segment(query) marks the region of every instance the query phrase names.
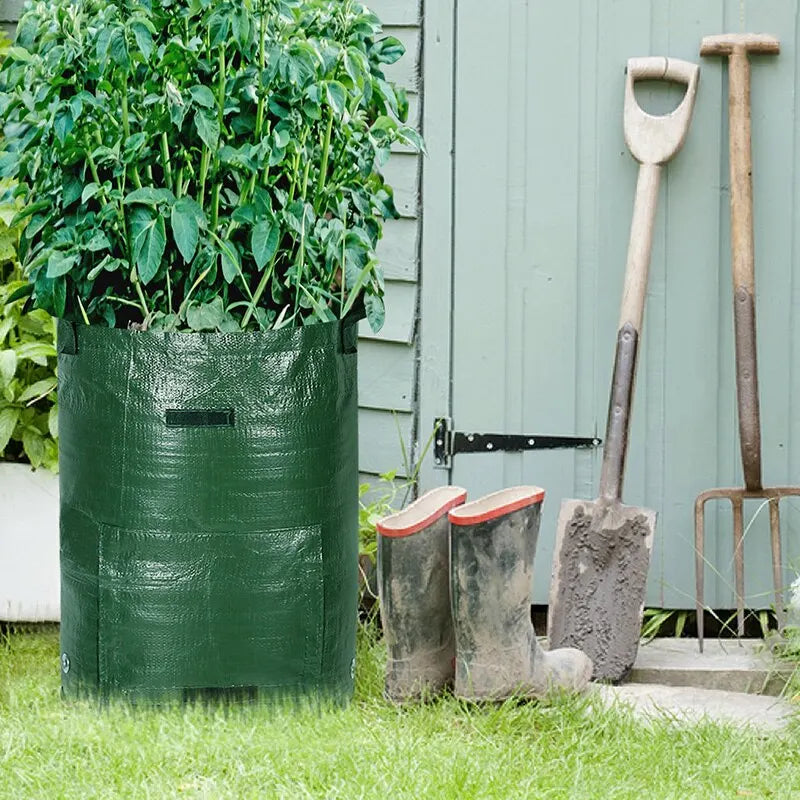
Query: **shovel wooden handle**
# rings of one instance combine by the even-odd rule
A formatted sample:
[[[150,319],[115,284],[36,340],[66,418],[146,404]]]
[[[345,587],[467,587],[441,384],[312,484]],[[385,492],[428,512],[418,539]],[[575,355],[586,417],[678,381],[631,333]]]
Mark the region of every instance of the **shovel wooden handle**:
[[[642,328],[660,180],[661,165],[670,160],[681,148],[687,135],[695,101],[699,71],[697,65],[675,59],[657,58],[629,59],[626,79],[624,122],[626,144],[640,164],[630,235],[604,449],[599,492],[600,497],[610,502],[621,501],[638,354],[639,337]],[[640,108],[634,96],[633,85],[636,80],[645,78],[676,81],[687,84],[686,94],[677,108],[669,114],[660,117],[649,115]]]

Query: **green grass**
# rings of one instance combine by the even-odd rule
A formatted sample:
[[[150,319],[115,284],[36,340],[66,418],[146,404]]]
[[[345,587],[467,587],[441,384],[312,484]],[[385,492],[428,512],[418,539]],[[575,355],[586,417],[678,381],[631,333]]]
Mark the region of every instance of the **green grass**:
[[[96,798],[234,798],[327,798],[393,800],[404,798],[678,798],[800,798],[800,729],[768,737],[710,724],[682,727],[666,723],[642,724],[620,711],[605,710],[586,700],[562,699],[547,705],[509,703],[499,706],[469,707],[451,698],[428,705],[398,710],[381,699],[381,648],[362,635],[359,647],[356,700],[345,710],[278,710],[269,708],[133,710],[114,706],[100,710],[90,703],[66,704],[59,699],[57,632],[37,630],[0,637],[0,800],[60,800]]]

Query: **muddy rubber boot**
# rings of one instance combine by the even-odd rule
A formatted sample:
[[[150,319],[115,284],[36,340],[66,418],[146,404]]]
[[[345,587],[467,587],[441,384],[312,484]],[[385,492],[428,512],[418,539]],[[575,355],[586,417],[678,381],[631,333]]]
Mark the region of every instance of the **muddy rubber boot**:
[[[592,673],[592,661],[582,652],[572,647],[546,652],[538,642],[531,618],[532,571],[544,491],[538,487],[524,486],[504,490],[451,510],[451,579],[452,607],[456,641],[455,696],[470,700],[501,700],[511,697],[542,697],[553,691],[577,692],[586,688]]]
[[[378,584],[382,625],[388,653],[384,696],[395,702],[415,700],[432,695],[451,685],[453,680],[455,649],[449,590],[449,530],[448,511],[466,501],[466,491],[458,487],[442,487],[426,494],[402,511],[378,522]]]

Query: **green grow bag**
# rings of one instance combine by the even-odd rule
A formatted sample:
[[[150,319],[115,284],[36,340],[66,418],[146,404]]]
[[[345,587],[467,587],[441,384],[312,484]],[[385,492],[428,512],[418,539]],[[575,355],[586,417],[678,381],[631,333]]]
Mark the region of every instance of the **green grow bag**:
[[[177,701],[230,695],[246,697],[330,695],[340,698],[352,695],[357,611],[358,490],[356,324],[348,321],[259,333],[207,334],[142,332],[72,325],[61,320],[58,327],[61,519],[61,669],[63,694]]]

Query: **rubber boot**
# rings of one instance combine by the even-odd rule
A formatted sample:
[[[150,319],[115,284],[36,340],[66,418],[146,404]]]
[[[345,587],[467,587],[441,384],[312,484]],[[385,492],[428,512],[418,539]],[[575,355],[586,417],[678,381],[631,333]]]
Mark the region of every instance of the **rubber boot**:
[[[457,652],[454,694],[460,698],[470,700],[501,700],[511,697],[542,697],[554,691],[576,692],[585,689],[594,668],[589,657],[577,649],[567,648],[547,652],[539,644],[531,619],[532,571],[544,491],[537,487],[524,486],[503,490],[450,511],[451,535],[451,593]]]
[[[426,494],[403,511],[378,522],[378,584],[382,625],[388,653],[384,696],[396,703],[425,698],[453,684],[455,647],[449,592],[449,532],[448,511],[466,500],[466,491],[458,487],[442,487]]]

